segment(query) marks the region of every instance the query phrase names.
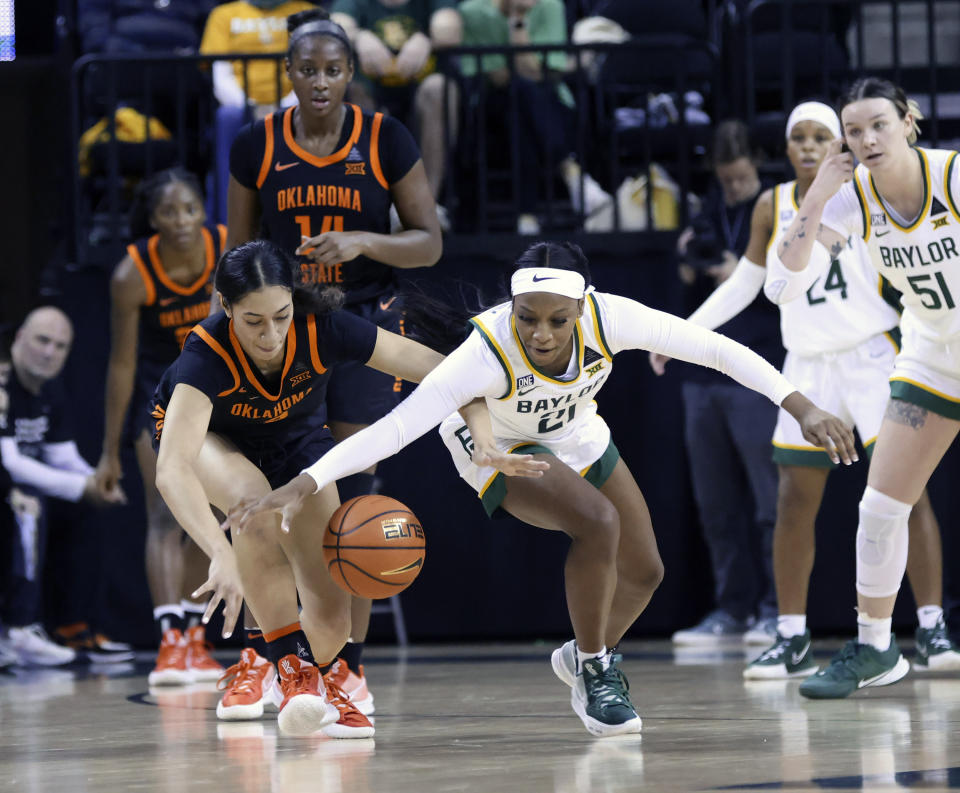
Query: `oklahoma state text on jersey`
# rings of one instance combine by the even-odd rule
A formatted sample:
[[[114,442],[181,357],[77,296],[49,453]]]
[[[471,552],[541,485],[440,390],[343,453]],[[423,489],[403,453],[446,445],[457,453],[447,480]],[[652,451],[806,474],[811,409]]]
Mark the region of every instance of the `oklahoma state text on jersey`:
[[[166,407],[177,384],[183,383],[198,389],[209,397],[214,406],[208,430],[240,442],[270,437],[274,443],[294,442],[296,438],[325,425],[327,416],[325,394],[332,367],[346,361],[366,362],[372,354],[376,338],[376,326],[343,310],[323,315],[295,316],[288,331],[282,371],[268,378],[260,373],[244,352],[234,331],[232,320],[220,312],[194,327],[179,358],[164,374],[156,391],[154,416],[161,431]]]
[[[147,295],[146,303],[141,307],[138,342],[138,358],[143,362],[165,367],[176,358],[192,328],[209,314],[214,269],[225,245],[227,231],[225,225],[203,227],[202,232],[205,248],[205,266],[203,272],[189,285],[178,284],[168,276],[158,252],[159,235],[142,239],[128,246],[127,251],[142,277]]]
[[[256,185],[260,195],[264,235],[291,253],[306,239],[328,231],[364,230],[384,234],[389,233],[390,189],[380,161],[380,134],[384,119],[382,114],[365,114],[356,106],[347,104],[344,131],[338,148],[327,157],[318,157],[305,150],[295,141],[293,125],[294,108],[267,116],[264,122],[265,138]],[[365,257],[342,263],[322,265],[302,256],[301,267],[304,281],[343,286],[352,300],[370,297],[389,287],[393,278],[393,268]]]

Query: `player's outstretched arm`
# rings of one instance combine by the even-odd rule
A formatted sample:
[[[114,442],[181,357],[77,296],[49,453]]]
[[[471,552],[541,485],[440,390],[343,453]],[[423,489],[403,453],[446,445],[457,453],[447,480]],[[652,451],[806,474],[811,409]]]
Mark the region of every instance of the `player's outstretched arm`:
[[[194,598],[206,592],[212,593],[202,621],[208,622],[220,601],[224,600],[224,638],[228,637],[239,614],[243,598],[241,582],[233,550],[210,510],[207,496],[195,472],[195,465],[206,436],[213,405],[207,396],[197,389],[182,383],[175,387],[165,413],[157,464],[157,488],[176,520],[211,560],[207,581],[192,594]]]

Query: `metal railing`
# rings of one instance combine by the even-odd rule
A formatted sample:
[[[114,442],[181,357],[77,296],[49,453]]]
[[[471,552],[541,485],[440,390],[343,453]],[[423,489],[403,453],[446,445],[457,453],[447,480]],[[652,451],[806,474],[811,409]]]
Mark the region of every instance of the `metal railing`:
[[[935,146],[960,137],[960,5],[959,0],[751,0],[742,16],[731,15],[729,3],[727,20],[731,31],[726,45],[734,56],[732,81],[745,87],[735,107],[753,127],[765,113],[784,114],[799,101],[813,97],[833,102],[848,84],[859,76],[874,75],[892,80],[918,101],[929,122],[923,126],[924,142]]]
[[[496,94],[485,79],[469,81],[461,77],[457,64],[472,58],[479,68],[483,56],[566,51],[570,68],[553,76],[575,96],[574,157],[587,166],[612,194],[626,174],[647,172],[653,159],[665,160],[683,195],[690,190],[694,156],[686,113],[686,93],[692,89],[705,93],[711,106],[717,95],[719,52],[713,44],[673,36],[607,44],[506,47],[464,47],[442,52],[437,68],[460,87],[461,105],[471,126],[455,141],[447,127],[445,194],[451,197],[469,189],[471,212],[457,212],[455,231],[481,239],[505,228],[504,219],[517,215],[520,173],[518,92],[513,78],[508,82],[506,107],[492,105]],[[73,67],[71,133],[76,149],[82,133],[98,120],[106,119],[105,141],[98,146],[91,173],[75,177],[73,191],[76,254],[78,262],[106,247],[114,254],[129,239],[124,215],[131,181],[175,162],[205,174],[218,168],[213,137],[216,106],[211,87],[211,65],[217,60],[242,61],[245,89],[249,66],[253,61],[276,60],[276,55],[232,55],[228,57],[139,55],[84,55]],[[576,233],[583,225],[583,215],[574,212],[553,178],[544,178],[539,210],[546,230]],[[117,139],[113,109],[125,104],[136,108],[145,118],[160,117],[172,134],[169,140],[156,140],[148,126],[143,141],[133,146]],[[668,93],[677,97],[678,117],[667,128],[661,127],[650,103],[654,95]],[[646,121],[626,132],[615,124],[613,112],[622,103],[631,106]],[[491,147],[504,144],[495,140],[495,116],[502,116],[508,158],[506,168],[491,161]],[[464,140],[474,144],[475,169],[462,169]],[[278,71],[275,96],[279,99],[283,89]],[[505,58],[511,75],[516,74],[513,57]],[[613,229],[620,229],[619,211],[614,210]],[[695,62],[707,65],[695,73],[689,66]],[[655,228],[650,205],[647,228]],[[501,195],[491,189],[498,177]],[[681,201],[680,213],[685,221],[686,205]]]

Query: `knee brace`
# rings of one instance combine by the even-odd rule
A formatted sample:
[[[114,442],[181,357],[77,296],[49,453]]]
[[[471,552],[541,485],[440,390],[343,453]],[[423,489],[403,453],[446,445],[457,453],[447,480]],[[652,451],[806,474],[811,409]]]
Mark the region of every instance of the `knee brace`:
[[[867,597],[880,598],[897,594],[905,571],[908,551],[908,519],[912,506],[892,498],[867,485],[859,507],[859,524],[857,534],[856,572],[858,593]]]

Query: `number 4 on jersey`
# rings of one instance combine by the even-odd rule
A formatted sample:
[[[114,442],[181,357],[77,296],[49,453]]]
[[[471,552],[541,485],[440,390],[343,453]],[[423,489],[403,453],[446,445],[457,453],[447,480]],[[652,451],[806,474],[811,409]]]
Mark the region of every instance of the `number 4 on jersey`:
[[[840,290],[841,299],[847,299],[847,283],[844,278],[840,264],[839,259],[832,259],[824,285],[824,291],[836,290]],[[826,296],[814,297],[813,292],[819,281],[819,277],[806,293],[808,304],[812,306],[826,302]]]

